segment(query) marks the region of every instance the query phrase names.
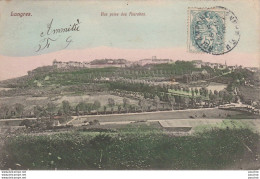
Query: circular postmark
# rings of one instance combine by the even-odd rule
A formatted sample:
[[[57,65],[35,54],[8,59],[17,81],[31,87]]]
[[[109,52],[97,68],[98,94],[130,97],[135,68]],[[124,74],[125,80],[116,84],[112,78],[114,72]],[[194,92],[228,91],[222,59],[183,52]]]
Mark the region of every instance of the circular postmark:
[[[202,10],[196,13],[193,18],[191,25],[192,40],[196,47],[201,51],[215,55],[220,55],[228,52],[235,48],[238,43],[240,36],[238,24],[238,20],[234,13],[227,9],[223,7],[217,7],[210,9]]]

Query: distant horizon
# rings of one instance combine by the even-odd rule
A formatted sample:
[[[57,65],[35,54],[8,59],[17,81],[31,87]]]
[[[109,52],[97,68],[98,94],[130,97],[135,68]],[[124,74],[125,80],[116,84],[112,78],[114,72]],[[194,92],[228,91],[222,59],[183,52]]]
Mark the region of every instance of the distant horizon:
[[[211,62],[204,60],[197,59],[195,60],[184,60],[180,59],[174,60],[170,58],[159,58],[155,55],[150,58],[149,57],[145,58],[138,59],[134,60],[129,60],[126,58],[97,58],[90,60],[83,61],[71,60],[68,61],[68,60],[63,61],[58,59],[54,59],[53,58],[53,63],[56,60],[58,62],[87,62],[89,63],[96,60],[126,60],[128,62],[137,62],[143,60],[166,60],[164,59],[171,60],[171,62],[175,63],[177,61],[186,61],[184,62],[190,61],[188,62],[197,61],[201,61],[205,63],[218,64],[220,64],[225,65],[225,61],[223,64],[223,62],[219,63],[221,62]],[[227,66],[241,66],[245,68],[260,68],[260,65],[259,67],[255,66],[256,67],[252,66],[246,66],[235,64],[237,65],[228,65],[227,63]],[[50,65],[46,65],[48,66],[52,66],[52,64]],[[157,57],[154,59],[153,58],[153,57]]]
[[[226,54],[220,55],[216,55],[197,53],[188,53],[185,48],[176,48],[154,49],[123,49],[107,47],[99,47],[95,48],[91,48],[72,50],[64,50],[36,56],[22,57],[18,57],[4,56],[0,55],[0,81],[14,78],[23,76],[27,74],[27,72],[32,70],[38,67],[51,65],[54,60],[65,62],[72,61],[76,61],[81,62],[85,61],[89,62],[96,59],[125,59],[129,61],[137,61],[143,59],[147,59],[151,58],[156,55],[157,59],[170,59],[174,61],[180,60],[181,61],[187,61],[200,60],[204,62],[216,63],[225,64],[225,60],[228,66],[234,66],[236,65],[246,67],[260,67],[260,63],[259,54],[235,53],[230,52]]]

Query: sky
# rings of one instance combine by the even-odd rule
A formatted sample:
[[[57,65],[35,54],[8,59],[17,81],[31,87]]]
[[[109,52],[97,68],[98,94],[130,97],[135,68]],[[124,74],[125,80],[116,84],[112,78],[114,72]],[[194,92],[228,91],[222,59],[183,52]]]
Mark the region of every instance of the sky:
[[[130,60],[138,60],[142,58],[148,58],[155,56],[162,58],[166,57],[175,60],[200,60],[224,63],[226,60],[229,65],[259,66],[260,54],[260,37],[259,32],[260,28],[259,19],[259,1],[255,0],[243,1],[245,0],[205,1],[201,0],[197,1],[181,0],[161,1],[94,1],[22,1],[0,1],[0,80],[11,78],[23,75],[29,70],[42,65],[50,65],[53,60],[68,61],[72,60],[79,61],[88,61],[97,58],[124,58]],[[237,46],[229,53],[222,55],[214,55],[199,53],[190,53],[187,48],[188,10],[189,7],[198,7],[202,8],[222,6],[232,11],[237,17],[239,21],[240,40]],[[47,35],[47,26],[52,20],[51,29],[67,28],[77,22],[77,18],[80,23],[77,31],[54,34]],[[122,12],[129,14],[130,12],[137,13],[145,13],[145,16],[120,16]],[[44,38],[54,39],[57,41],[51,41],[48,48],[43,48],[46,44]],[[31,13],[31,16],[10,16],[15,13]],[[119,13],[119,16],[108,17],[110,13]],[[101,16],[101,12],[108,13],[108,16]]]

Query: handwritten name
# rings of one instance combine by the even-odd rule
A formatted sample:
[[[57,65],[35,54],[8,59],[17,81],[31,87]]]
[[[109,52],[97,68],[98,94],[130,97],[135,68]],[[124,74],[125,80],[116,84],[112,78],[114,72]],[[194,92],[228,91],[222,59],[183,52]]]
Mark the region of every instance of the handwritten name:
[[[79,27],[80,29],[79,23],[80,25],[79,19],[77,19],[77,22],[72,25],[71,23],[68,27],[63,28],[65,27],[53,29],[52,28],[53,18],[50,23],[50,24],[47,25],[47,33],[45,34],[50,35],[55,34],[68,32],[75,31],[80,31],[80,30]],[[44,32],[42,32],[41,35],[42,37],[44,34]]]
[[[17,13],[12,11],[10,15],[11,16],[19,16],[21,18],[25,16],[32,16],[32,14],[27,12],[28,13]]]
[[[76,32],[80,31],[80,25],[81,23],[78,18],[75,23],[68,25],[67,27],[53,28],[53,18],[50,23],[47,24],[47,30],[40,33],[40,37],[42,38],[39,42],[38,48],[37,48],[36,52],[42,51],[43,50],[49,48],[51,44],[58,40],[60,36],[57,37],[58,34],[65,34],[69,32]],[[65,42],[64,49],[66,48],[73,42],[72,37],[73,36],[69,35],[64,39],[60,39],[63,40]]]

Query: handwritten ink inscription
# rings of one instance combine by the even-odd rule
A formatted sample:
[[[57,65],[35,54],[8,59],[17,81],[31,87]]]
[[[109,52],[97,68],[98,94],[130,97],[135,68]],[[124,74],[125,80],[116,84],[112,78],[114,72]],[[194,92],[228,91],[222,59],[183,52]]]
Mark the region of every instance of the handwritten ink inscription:
[[[78,18],[77,21],[75,23],[71,24],[67,27],[55,28],[53,28],[53,18],[50,23],[47,24],[47,30],[40,33],[40,37],[42,38],[39,42],[38,48],[37,48],[36,52],[38,52],[48,48],[54,43],[58,41],[59,40],[63,40],[65,45],[64,44],[64,49],[66,48],[73,42],[72,37],[73,36],[69,35],[64,38],[60,38],[62,34],[65,34],[69,32],[76,32],[80,31],[80,25],[81,23]]]

